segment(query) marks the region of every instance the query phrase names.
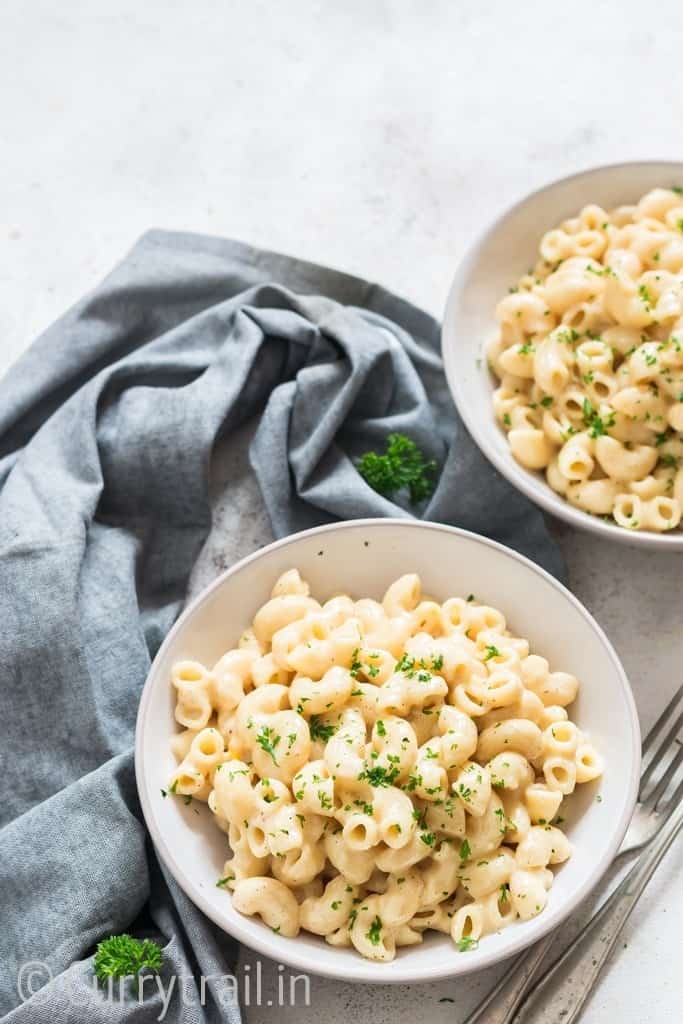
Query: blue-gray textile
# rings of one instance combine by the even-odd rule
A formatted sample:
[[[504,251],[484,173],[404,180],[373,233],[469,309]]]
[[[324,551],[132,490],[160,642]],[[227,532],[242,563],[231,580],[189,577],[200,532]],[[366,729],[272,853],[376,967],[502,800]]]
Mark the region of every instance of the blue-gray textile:
[[[210,530],[209,473],[216,441],[257,417],[250,457],[276,536],[338,519],[415,514],[370,489],[353,466],[365,450],[383,450],[389,432],[406,433],[438,466],[438,486],[420,516],[482,532],[527,554],[559,576],[564,569],[539,512],[497,475],[469,438],[450,400],[439,355],[439,327],[431,317],[379,287],[332,270],[222,239],[156,231],[147,234],[103,283],[42,335],[0,384],[0,714],[2,769],[0,852],[0,1014],[14,1023],[153,1020],[163,1009],[160,992],[149,984],[143,1007],[131,992],[112,999],[92,986],[92,954],[97,941],[121,931],[154,936],[165,946],[163,977],[184,976],[194,1000],[172,998],[163,1019],[187,1024],[240,1018],[209,986],[201,1006],[198,978],[231,973],[237,945],[201,915],[159,868],[142,820],[134,782],[132,751],[136,710],[151,659],[182,606],[191,569]]]

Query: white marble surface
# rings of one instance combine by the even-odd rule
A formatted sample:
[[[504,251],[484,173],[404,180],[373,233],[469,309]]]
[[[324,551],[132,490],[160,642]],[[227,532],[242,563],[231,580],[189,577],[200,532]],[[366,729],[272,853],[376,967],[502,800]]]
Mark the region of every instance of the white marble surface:
[[[492,0],[480,6],[449,0],[296,0],[288,5],[245,0],[63,2],[5,0],[0,38],[0,373],[21,353],[39,331],[101,277],[145,228],[159,226],[223,233],[372,277],[439,315],[454,267],[475,232],[505,204],[548,179],[591,165],[627,158],[680,158],[680,128],[683,115],[683,20],[674,0],[659,0],[656,19],[634,0],[578,0],[566,5]],[[630,675],[645,728],[679,680],[683,654],[680,602],[681,558],[638,553],[557,528],[571,568],[572,586],[611,635]],[[585,1023],[672,1024],[680,1020],[679,915],[683,909],[683,845],[679,842],[654,878],[585,1014]],[[490,983],[490,974],[424,987],[368,988],[314,979],[311,1007],[248,1009],[249,1024],[371,1019],[377,1023],[460,1021]],[[235,554],[266,539],[267,529],[241,497],[246,528]],[[228,555],[207,551],[206,573]],[[218,494],[218,514],[226,501],[238,499]]]

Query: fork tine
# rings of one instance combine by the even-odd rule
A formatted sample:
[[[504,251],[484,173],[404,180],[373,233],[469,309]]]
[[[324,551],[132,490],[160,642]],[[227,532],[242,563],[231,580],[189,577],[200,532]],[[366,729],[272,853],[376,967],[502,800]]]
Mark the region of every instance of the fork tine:
[[[681,781],[671,797],[663,807],[656,806],[655,809],[658,812],[662,812],[666,813],[670,811],[672,812],[675,808],[683,799],[683,779]]]
[[[659,740],[656,750],[651,753],[649,760],[645,769],[640,777],[640,794],[642,794],[653,773],[671,748],[683,726],[683,707],[665,735],[664,739]]]
[[[664,724],[669,720],[677,705],[683,696],[683,683],[681,685],[648,733],[642,745],[642,753],[644,757],[652,745],[656,736]]]
[[[654,751],[647,766],[641,776],[639,798],[642,799],[642,795],[655,770],[661,763],[662,758],[666,753],[675,741],[679,732],[683,727],[683,709],[682,709],[666,734],[664,740],[660,742],[656,751]]]
[[[665,792],[676,773],[683,760],[683,745],[679,745],[679,749],[658,781],[653,790],[647,797],[644,802],[645,806],[656,805],[660,798]]]

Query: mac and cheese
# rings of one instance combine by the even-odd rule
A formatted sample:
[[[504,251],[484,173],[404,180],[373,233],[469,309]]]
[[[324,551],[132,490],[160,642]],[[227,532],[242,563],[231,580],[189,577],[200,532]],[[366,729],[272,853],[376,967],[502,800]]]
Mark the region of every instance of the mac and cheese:
[[[470,599],[451,598],[443,603],[423,597],[418,575],[405,575],[391,585],[381,601],[338,596],[320,604],[294,569],[281,577],[236,649],[225,654],[211,670],[189,660],[173,666],[177,722],[184,728],[171,742],[179,762],[169,785],[171,793],[206,801],[233,852],[217,885],[232,890],[235,909],[259,917],[279,934],[292,937],[302,928],[377,961],[391,960],[399,946],[421,942],[427,928],[449,933],[460,950],[472,948],[483,935],[543,911],[553,878],[550,868],[571,856],[571,845],[559,827],[561,802],[577,785],[601,775],[600,756],[566,713],[579,688],[576,679],[529,651],[528,641],[512,635],[501,612]]]
[[[631,530],[666,531],[679,527],[683,510],[683,190],[661,188],[644,195],[636,205],[619,207],[608,212],[593,204],[542,237],[538,264],[499,302],[496,311],[501,330],[488,346],[488,362],[500,382],[493,396],[494,409],[516,460],[530,470],[544,470],[548,484],[574,506]]]

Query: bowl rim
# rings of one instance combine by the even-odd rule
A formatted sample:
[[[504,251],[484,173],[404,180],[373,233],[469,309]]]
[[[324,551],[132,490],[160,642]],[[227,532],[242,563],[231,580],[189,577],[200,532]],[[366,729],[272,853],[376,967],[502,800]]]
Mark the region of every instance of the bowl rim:
[[[241,559],[218,576],[187,605],[167,634],[149,668],[141,696],[136,722],[135,751],[135,777],[144,820],[157,853],[179,886],[196,906],[223,931],[239,942],[279,963],[317,975],[352,982],[382,984],[398,984],[429,981],[468,974],[497,964],[530,946],[564,921],[594,887],[616,855],[632,815],[636,799],[640,769],[640,730],[636,706],[627,676],[616,652],[604,631],[583,604],[558,580],[530,559],[500,543],[470,531],[440,523],[399,518],[367,518],[323,525],[292,534],[263,547]],[[218,907],[205,895],[202,887],[185,874],[156,824],[145,774],[145,726],[152,704],[153,680],[168,648],[188,621],[227,579],[244,571],[261,559],[304,538],[330,534],[340,530],[363,530],[398,526],[443,532],[492,548],[502,556],[521,563],[561,592],[596,633],[613,665],[630,721],[631,769],[623,811],[613,827],[612,839],[601,859],[597,860],[571,898],[561,905],[527,922],[505,952],[478,949],[474,957],[459,957],[451,963],[436,961],[433,967],[411,968],[407,962],[400,976],[382,977],[383,965],[358,957],[358,964],[345,964],[338,969],[311,962],[310,954],[298,953],[297,942],[254,927],[249,916],[227,927]]]
[[[580,529],[587,530],[608,540],[640,548],[663,551],[683,550],[683,527],[678,531],[658,533],[650,531],[631,531],[605,521],[571,505],[548,488],[538,487],[540,477],[517,463],[509,452],[499,452],[478,427],[476,419],[470,412],[467,389],[463,387],[457,369],[455,353],[458,345],[454,309],[470,270],[476,261],[482,246],[492,238],[506,219],[534,198],[561,185],[600,173],[630,168],[661,166],[675,168],[683,175],[683,161],[646,159],[626,161],[597,165],[553,180],[530,191],[497,214],[469,245],[456,270],[446,301],[441,332],[441,351],[450,392],[468,432],[482,453],[509,482],[545,511]]]

